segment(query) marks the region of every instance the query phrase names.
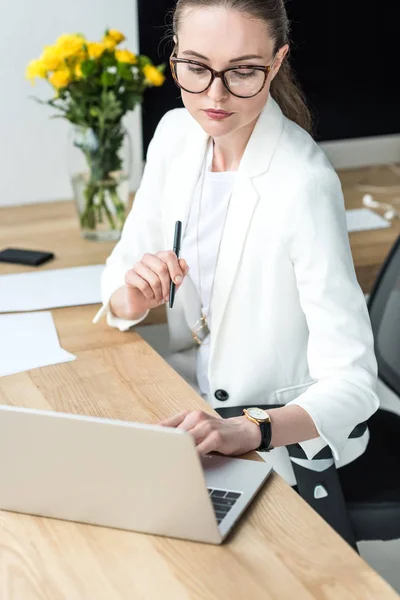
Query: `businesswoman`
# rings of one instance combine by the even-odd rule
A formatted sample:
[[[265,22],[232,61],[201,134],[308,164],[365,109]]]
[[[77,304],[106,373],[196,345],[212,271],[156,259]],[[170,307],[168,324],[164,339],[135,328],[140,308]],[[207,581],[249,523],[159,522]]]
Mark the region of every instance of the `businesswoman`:
[[[298,442],[310,459],[328,444],[339,467],[350,462],[366,450],[368,431],[359,439],[348,439],[355,425],[368,419],[379,406],[375,390],[377,371],[371,327],[364,297],[356,279],[349,246],[341,184],[329,161],[309,134],[311,118],[287,61],[289,26],[283,0],[179,0],[174,10],[171,68],[186,108],[169,111],[161,120],[149,147],[143,178],[121,238],[107,261],[102,283],[103,305],[95,320],[106,314],[109,325],[125,331],[143,320],[151,309],[167,301],[171,277],[177,285],[175,306],[167,310],[171,345],[170,363],[217,409],[244,405],[260,409],[238,417],[223,419],[200,412],[183,412],[168,419],[162,424],[190,431],[201,454],[213,451],[235,455],[254,449],[269,450],[268,458],[289,483],[295,483],[285,445]],[[172,252],[175,221],[182,220],[184,233],[180,261]],[[275,403],[285,406],[268,410]]]

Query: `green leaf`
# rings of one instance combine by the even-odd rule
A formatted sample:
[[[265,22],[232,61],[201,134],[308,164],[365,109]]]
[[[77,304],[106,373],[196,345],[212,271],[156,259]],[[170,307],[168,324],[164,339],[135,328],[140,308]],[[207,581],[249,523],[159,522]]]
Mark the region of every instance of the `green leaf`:
[[[115,58],[114,51],[106,50],[108,51],[105,51],[101,58],[101,63],[104,69],[106,69],[109,67],[116,66],[117,62]]]
[[[114,121],[121,118],[123,114],[123,110],[121,104],[117,99],[114,91],[110,91],[102,93],[101,102],[101,112],[104,120]]]
[[[141,69],[145,66],[147,65],[151,65],[153,64],[150,58],[145,55],[139,55],[138,58],[138,64]]]
[[[100,111],[98,107],[91,106],[89,110],[90,116],[97,118],[99,117],[100,113]]]
[[[103,86],[110,87],[114,85],[115,85],[117,79],[115,74],[104,71],[101,75],[101,82]]]
[[[90,60],[86,60],[81,63],[81,67],[82,73],[85,78],[87,78],[91,75],[96,71],[96,66],[93,60],[88,59]]]
[[[126,63],[118,63],[117,70],[118,75],[123,79],[126,81],[131,81],[133,80],[133,76],[132,69],[130,65]]]

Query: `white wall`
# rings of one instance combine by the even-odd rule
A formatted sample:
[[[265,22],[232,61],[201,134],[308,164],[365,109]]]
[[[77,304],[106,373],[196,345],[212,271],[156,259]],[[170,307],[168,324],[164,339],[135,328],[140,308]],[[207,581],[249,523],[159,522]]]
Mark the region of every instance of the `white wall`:
[[[45,100],[52,96],[51,86],[45,81],[39,79],[33,89],[25,77],[25,68],[29,61],[40,56],[43,46],[52,44],[61,33],[81,32],[94,40],[100,39],[107,27],[122,30],[127,37],[127,47],[138,53],[138,32],[136,0],[6,0],[0,0],[0,21],[1,25],[0,46],[0,205],[6,205],[66,199],[72,197],[67,168],[67,137],[70,125],[66,120],[48,118],[53,112],[50,107],[41,105],[30,99],[30,95],[36,95]],[[142,164],[140,113],[140,108],[127,116],[126,125],[130,131],[133,143],[134,165],[132,184],[133,190],[140,179]]]

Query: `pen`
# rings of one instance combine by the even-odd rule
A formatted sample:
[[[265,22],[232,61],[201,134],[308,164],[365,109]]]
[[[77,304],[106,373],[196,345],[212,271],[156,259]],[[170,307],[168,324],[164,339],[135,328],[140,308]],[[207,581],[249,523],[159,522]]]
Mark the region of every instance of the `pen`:
[[[173,250],[179,260],[181,245],[182,221],[176,221],[173,248]],[[169,307],[171,308],[173,307],[176,287],[172,279],[171,280],[170,284]]]

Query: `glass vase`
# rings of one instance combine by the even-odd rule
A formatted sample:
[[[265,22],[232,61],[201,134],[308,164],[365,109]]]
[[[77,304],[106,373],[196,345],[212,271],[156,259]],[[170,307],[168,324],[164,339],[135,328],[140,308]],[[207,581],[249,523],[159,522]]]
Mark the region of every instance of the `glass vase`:
[[[129,200],[129,193],[132,158],[130,134],[118,123],[108,130],[95,132],[92,128],[75,126],[70,132],[68,140],[68,161],[70,177],[80,223],[82,237],[90,240],[107,241],[115,241],[119,239],[127,215]]]

